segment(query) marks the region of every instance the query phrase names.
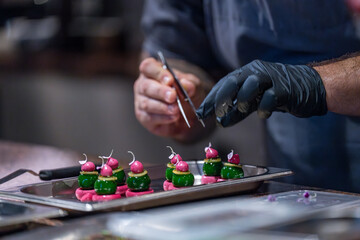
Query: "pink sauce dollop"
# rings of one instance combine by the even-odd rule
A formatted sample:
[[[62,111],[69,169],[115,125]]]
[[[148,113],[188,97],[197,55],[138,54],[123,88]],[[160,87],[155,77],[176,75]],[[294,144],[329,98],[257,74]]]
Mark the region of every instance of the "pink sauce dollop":
[[[131,172],[138,174],[136,173],[142,173],[144,170],[143,164],[139,161],[136,160],[131,166]]]
[[[87,162],[81,166],[81,170],[87,172],[95,171],[95,164],[92,162]]]

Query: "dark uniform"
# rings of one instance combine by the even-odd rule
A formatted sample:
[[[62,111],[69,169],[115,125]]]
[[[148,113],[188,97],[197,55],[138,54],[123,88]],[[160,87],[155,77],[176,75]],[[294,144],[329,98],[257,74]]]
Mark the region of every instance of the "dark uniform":
[[[291,64],[304,64],[338,57],[347,53],[360,50],[360,41],[356,35],[351,16],[343,0],[224,0],[184,1],[156,0],[147,2],[144,10],[143,23],[145,35],[144,50],[155,56],[159,49],[169,58],[179,58],[199,66],[210,73],[221,72],[229,72],[246,64],[255,59]],[[284,180],[294,183],[336,189],[360,192],[360,165],[360,118],[349,117],[332,113],[320,117],[298,118],[289,114],[274,112],[266,122],[268,165],[291,169],[297,174]]]

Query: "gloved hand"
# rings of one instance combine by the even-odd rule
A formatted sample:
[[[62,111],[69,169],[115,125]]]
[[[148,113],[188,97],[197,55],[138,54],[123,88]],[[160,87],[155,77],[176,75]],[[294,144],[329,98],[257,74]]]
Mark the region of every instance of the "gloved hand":
[[[327,113],[326,94],[325,89],[321,78],[317,72],[311,67],[303,65],[290,65],[266,62],[259,60],[255,60],[241,68],[230,73],[219,81],[212,89],[197,110],[198,116],[203,119],[215,113],[218,121],[224,127],[231,126],[247,117],[248,115],[257,110],[258,114],[261,118],[268,118],[273,111],[288,112],[298,117],[309,117],[317,115],[323,115]]]

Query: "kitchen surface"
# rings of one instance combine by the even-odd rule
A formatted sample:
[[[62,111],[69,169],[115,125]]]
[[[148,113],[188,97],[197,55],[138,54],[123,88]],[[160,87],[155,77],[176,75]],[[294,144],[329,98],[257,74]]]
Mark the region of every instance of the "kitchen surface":
[[[3,166],[1,170],[1,177],[22,169],[27,169],[23,173],[1,184],[0,194],[1,198],[1,215],[0,227],[3,239],[26,239],[35,237],[42,240],[44,236],[49,239],[155,239],[206,239],[236,239],[240,236],[244,239],[262,238],[267,239],[336,239],[340,236],[345,239],[356,239],[358,231],[360,195],[276,182],[277,178],[292,175],[291,171],[283,169],[265,168],[266,170],[249,171],[244,179],[206,185],[196,183],[194,188],[164,192],[161,187],[166,167],[161,166],[160,172],[156,172],[159,166],[146,166],[147,171],[152,172],[153,188],[157,190],[152,195],[141,196],[130,199],[125,198],[101,203],[83,203],[76,199],[73,181],[77,186],[77,177],[55,179],[50,181],[41,181],[39,177],[28,172],[38,173],[42,170],[53,169],[54,165],[59,168],[73,167],[79,165],[77,159],[83,159],[80,153],[69,150],[43,146],[0,141]],[[128,161],[119,159],[119,163],[126,168]],[[89,160],[99,163],[97,158],[89,156]],[[160,179],[160,187],[156,187]],[[196,172],[194,165],[192,172]]]

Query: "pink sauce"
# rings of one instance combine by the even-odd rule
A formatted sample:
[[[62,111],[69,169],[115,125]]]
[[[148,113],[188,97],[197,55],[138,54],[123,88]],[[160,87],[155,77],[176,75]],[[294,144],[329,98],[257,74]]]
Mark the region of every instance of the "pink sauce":
[[[138,192],[134,192],[129,189],[127,190],[125,194],[127,198],[128,197],[132,197],[139,196],[152,193],[154,192],[154,190],[150,188],[146,191]]]
[[[121,195],[120,194],[116,194],[102,195],[98,195],[96,194],[92,196],[92,201],[108,201],[121,198]]]
[[[170,185],[172,185],[172,182],[171,182],[167,180],[165,180],[163,184],[163,188],[165,192],[166,191],[168,190]]]
[[[217,182],[220,177],[216,176],[209,176],[203,175],[201,179],[201,184],[211,184]]]
[[[168,190],[167,191],[175,190],[183,188],[187,188],[185,187],[176,187],[172,184],[168,186]]]
[[[97,193],[95,191],[94,189],[88,190],[84,190],[80,188],[77,188],[75,192],[75,195],[77,199],[81,201],[81,199],[82,199],[84,195],[88,195],[88,194],[92,195]]]
[[[124,192],[126,192],[128,188],[126,184],[125,185],[119,186],[118,185],[115,193],[115,194],[119,194],[122,195],[126,193]]]

